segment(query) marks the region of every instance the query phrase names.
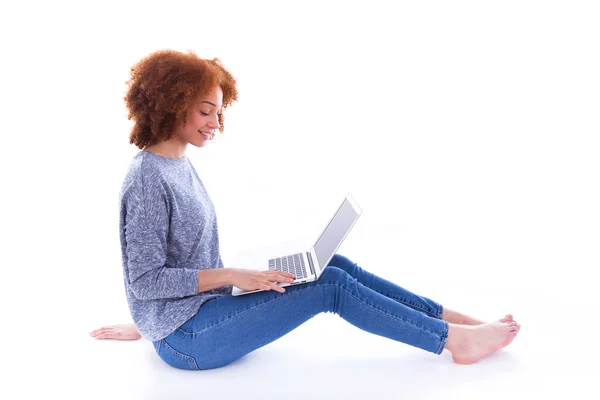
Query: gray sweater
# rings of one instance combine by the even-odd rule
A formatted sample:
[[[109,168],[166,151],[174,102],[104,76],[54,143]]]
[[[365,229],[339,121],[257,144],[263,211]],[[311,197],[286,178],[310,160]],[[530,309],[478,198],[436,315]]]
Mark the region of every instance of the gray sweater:
[[[124,280],[127,300],[133,320],[140,332],[146,339],[154,341],[166,337],[199,311],[200,305],[212,298],[231,293],[231,285],[198,294],[198,269],[224,268],[220,255],[217,222],[214,206],[194,167],[186,156],[182,158],[166,158],[148,151],[140,151],[133,159],[124,180],[120,195],[120,235]]]

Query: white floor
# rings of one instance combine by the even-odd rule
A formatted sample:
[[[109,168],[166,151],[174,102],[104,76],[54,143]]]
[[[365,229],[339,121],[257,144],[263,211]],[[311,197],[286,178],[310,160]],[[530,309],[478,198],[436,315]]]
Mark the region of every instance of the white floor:
[[[103,323],[128,322],[122,308],[108,301],[106,313],[81,319],[65,319],[59,331],[20,336],[22,343],[11,343],[13,351],[20,346],[38,346],[44,357],[20,361],[24,363],[18,384],[28,394],[23,398],[50,397],[97,399],[132,399],[249,398],[253,399],[288,398],[298,399],[353,398],[460,399],[469,398],[502,399],[510,398],[529,399],[550,395],[581,399],[598,398],[596,379],[600,376],[598,342],[599,323],[597,317],[600,302],[573,289],[568,289],[557,296],[550,290],[533,294],[527,289],[507,289],[490,285],[478,288],[473,284],[451,285],[433,280],[425,284],[429,297],[453,300],[446,305],[489,320],[510,311],[522,325],[521,333],[512,344],[498,353],[469,366],[455,365],[447,351],[438,356],[361,331],[333,314],[321,314],[279,340],[221,369],[197,372],[177,370],[166,365],[156,356],[150,342],[144,339],[133,342],[97,341],[88,337],[87,332]],[[306,338],[320,340],[314,347],[295,346],[296,340]],[[551,282],[550,286],[558,287],[559,282]]]
[[[597,335],[599,324],[593,316],[598,304],[581,307],[577,303],[547,306],[546,299],[540,299],[540,303],[519,307],[515,315],[522,324],[522,332],[509,347],[471,366],[454,365],[448,352],[437,356],[360,331],[333,314],[322,314],[281,339],[221,369],[196,372],[176,370],[166,365],[156,356],[150,343],[144,339],[134,342],[97,341],[87,338],[84,331],[77,337],[53,343],[80,361],[73,364],[52,362],[44,370],[45,377],[72,393],[73,398],[150,399],[227,398],[357,398],[396,398],[437,399],[442,398],[461,399],[475,397],[490,399],[519,398],[539,398],[543,395],[556,395],[574,398],[594,398],[599,393],[595,381],[600,373]],[[496,309],[506,293],[489,291],[481,303],[492,303]],[[320,344],[307,348],[296,347],[294,341],[301,338],[321,339]],[[42,394],[48,387],[36,387]],[[515,299],[519,293],[510,293]]]

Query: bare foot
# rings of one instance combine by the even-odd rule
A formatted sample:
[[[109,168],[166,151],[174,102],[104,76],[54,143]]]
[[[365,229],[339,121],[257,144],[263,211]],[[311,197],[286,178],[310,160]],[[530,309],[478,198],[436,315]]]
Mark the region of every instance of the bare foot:
[[[142,337],[134,324],[120,324],[116,325],[113,325],[100,328],[90,332],[90,336],[94,337],[96,339],[104,339],[127,340],[137,340]]]
[[[486,323],[486,322],[466,315],[456,311],[450,309],[444,308],[442,318],[442,320],[446,321],[453,324],[468,325],[481,325]],[[508,322],[513,320],[513,316],[511,314],[507,314],[506,316],[496,321],[497,322]]]
[[[511,343],[518,333],[520,326],[516,321],[501,320],[481,325],[473,326],[468,326],[453,324],[449,323],[449,332],[446,347],[452,354],[454,361],[459,364],[470,364],[474,363],[480,359],[497,351]]]
[[[514,320],[512,314],[507,314],[506,316],[502,318],[495,321],[494,322],[502,323],[502,322],[506,323],[513,322],[517,322],[515,321]],[[517,323],[517,332],[518,332],[521,326],[521,325]]]

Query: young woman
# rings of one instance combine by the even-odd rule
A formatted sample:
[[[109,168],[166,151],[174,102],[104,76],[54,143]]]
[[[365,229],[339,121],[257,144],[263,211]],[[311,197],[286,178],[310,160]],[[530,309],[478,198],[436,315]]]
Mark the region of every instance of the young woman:
[[[489,324],[451,310],[428,298],[420,296],[369,272],[342,255],[336,254],[318,281],[284,288],[278,284],[292,282],[294,277],[290,274],[278,271],[256,271],[224,267],[220,256],[217,220],[213,204],[197,172],[185,154],[188,144],[202,148],[218,131],[223,132],[223,111],[237,99],[236,81],[217,59],[209,60],[173,51],[158,51],[144,58],[132,68],[125,101],[134,124],[129,141],[141,150],[132,160],[121,190],[120,228],[123,274],[127,299],[134,324],[109,326],[93,331],[90,335],[98,339],[138,339],[143,336],[152,342],[159,357],[173,367],[194,370],[212,369],[226,365],[283,336],[321,312],[333,312],[360,329],[423,349],[436,355],[448,349],[457,363],[470,364],[508,345],[517,335],[521,326],[510,315]],[[232,285],[246,290],[263,289],[267,291],[236,297],[231,295]]]

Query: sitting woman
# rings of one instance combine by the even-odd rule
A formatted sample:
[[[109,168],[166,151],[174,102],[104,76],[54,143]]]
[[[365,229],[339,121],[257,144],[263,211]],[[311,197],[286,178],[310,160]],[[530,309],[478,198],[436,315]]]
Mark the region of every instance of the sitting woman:
[[[336,253],[318,281],[284,288],[280,284],[293,282],[295,276],[279,271],[257,271],[224,267],[219,251],[219,241],[215,209],[199,175],[185,153],[188,145],[203,147],[218,131],[223,132],[223,111],[237,99],[236,81],[217,59],[202,59],[191,53],[186,54],[173,51],[158,51],[142,59],[132,68],[125,101],[134,124],[129,140],[141,150],[134,156],[124,179],[120,195],[120,235],[126,296],[134,324],[106,326],[90,333],[97,339],[134,340],[143,336],[152,342],[159,357],[171,366],[182,369],[201,370],[224,366],[278,339],[320,313],[331,311],[362,330],[422,349],[438,356],[447,348],[456,363],[470,364],[508,345],[517,335],[521,326],[509,315],[494,322],[486,323],[451,310],[426,297],[420,296],[368,271],[342,255]],[[245,290],[265,290],[243,296],[232,296],[232,285]]]

